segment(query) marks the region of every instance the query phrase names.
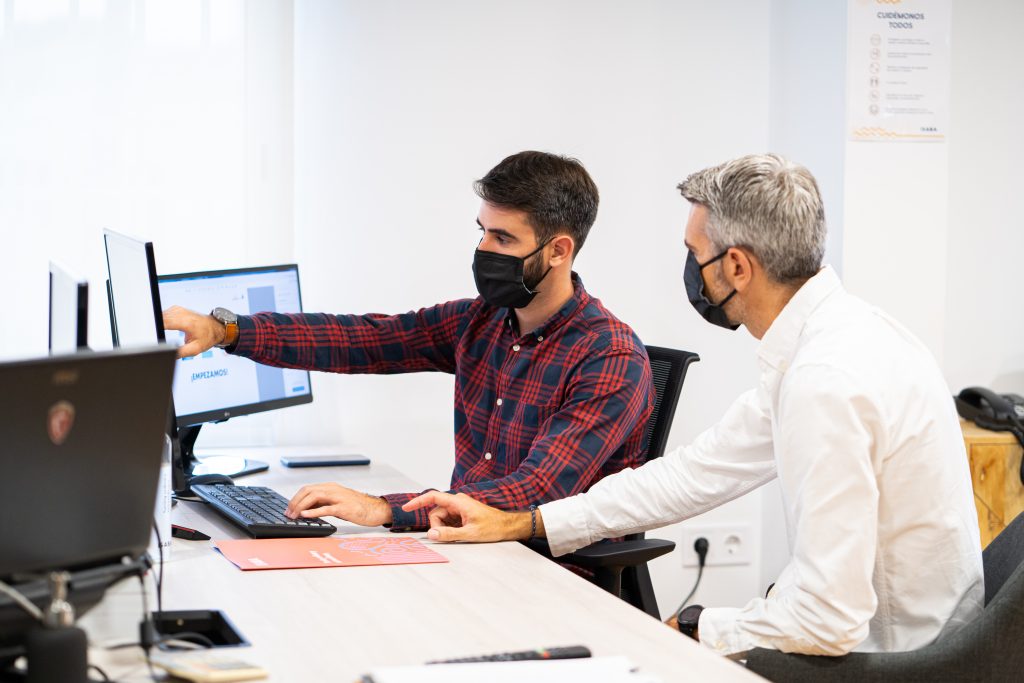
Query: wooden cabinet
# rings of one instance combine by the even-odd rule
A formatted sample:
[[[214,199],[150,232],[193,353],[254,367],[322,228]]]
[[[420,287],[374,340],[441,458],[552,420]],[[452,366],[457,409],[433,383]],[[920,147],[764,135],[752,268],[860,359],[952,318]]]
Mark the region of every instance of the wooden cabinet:
[[[961,423],[971,472],[975,504],[977,509],[982,547],[986,547],[1017,515],[1024,511],[1024,486],[1021,481],[1020,472],[1022,457],[1022,448],[1014,436],[1006,432],[994,432],[980,428],[973,424],[961,419]]]

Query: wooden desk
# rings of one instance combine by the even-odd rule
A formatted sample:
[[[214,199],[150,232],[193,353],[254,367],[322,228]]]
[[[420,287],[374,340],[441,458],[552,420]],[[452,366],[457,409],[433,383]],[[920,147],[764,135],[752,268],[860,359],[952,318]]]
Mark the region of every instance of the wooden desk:
[[[975,503],[977,509],[982,548],[986,547],[1017,515],[1024,511],[1024,488],[1020,476],[1022,448],[1013,435],[1006,432],[995,432],[980,428],[970,422],[960,419],[970,466]]]
[[[272,681],[352,681],[376,666],[420,663],[432,659],[570,644],[587,644],[596,656],[622,655],[665,680],[761,681],[739,665],[700,646],[640,611],[516,543],[431,546],[450,560],[448,564],[242,572],[213,550],[210,543],[175,539],[165,568],[164,609],[222,609],[252,645],[236,654],[269,670]],[[269,473],[243,479],[240,483],[269,485],[288,497],[306,482],[332,480],[373,493],[420,489],[393,469],[380,464],[359,468],[288,470],[274,464]],[[104,603],[83,620],[94,643],[136,636],[142,603],[138,582],[126,582],[110,593]],[[240,538],[245,536],[201,504],[179,502],[173,513],[176,522],[208,532],[214,538]],[[120,681],[149,680],[139,649],[96,652],[92,659]],[[343,525],[339,534],[367,533],[367,529]],[[277,457],[253,453],[276,464]],[[372,535],[388,532],[373,528]]]

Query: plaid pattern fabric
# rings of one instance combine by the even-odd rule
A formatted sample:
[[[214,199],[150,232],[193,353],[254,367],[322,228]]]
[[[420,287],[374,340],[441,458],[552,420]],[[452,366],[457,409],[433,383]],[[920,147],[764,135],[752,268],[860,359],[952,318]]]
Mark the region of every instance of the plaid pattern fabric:
[[[398,315],[260,314],[239,317],[240,338],[232,352],[268,365],[345,373],[396,373],[437,371],[455,374],[455,463],[450,488],[501,509],[514,510],[577,494],[608,474],[643,464],[644,428],[655,403],[650,366],[643,346],[632,330],[587,293],[577,275],[573,274],[574,296],[539,328],[520,335],[509,309],[489,307],[481,298],[458,300]],[[392,505],[393,531],[427,528],[427,511],[403,512],[400,507],[418,493],[397,493],[383,496]]]

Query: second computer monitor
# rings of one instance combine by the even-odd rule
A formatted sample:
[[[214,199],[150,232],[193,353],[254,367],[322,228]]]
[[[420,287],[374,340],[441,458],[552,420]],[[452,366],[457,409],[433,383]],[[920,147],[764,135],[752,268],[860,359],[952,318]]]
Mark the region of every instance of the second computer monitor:
[[[303,370],[285,369],[262,365],[217,349],[211,349],[198,356],[179,360],[173,386],[173,394],[179,427],[226,420],[230,417],[312,402],[309,372]],[[167,275],[158,277],[160,298],[164,308],[176,305],[205,314],[216,307],[226,308],[242,316],[262,312],[302,312],[297,265],[287,265]],[[168,341],[183,341],[181,333],[167,332]]]
[[[128,347],[149,346],[165,341],[159,293],[156,289],[156,267],[153,243],[104,229],[104,240],[108,270],[108,295],[110,306],[112,338],[115,346]]]
[[[52,260],[49,264],[49,349],[51,353],[65,353],[87,348],[88,302],[88,285],[86,281]]]

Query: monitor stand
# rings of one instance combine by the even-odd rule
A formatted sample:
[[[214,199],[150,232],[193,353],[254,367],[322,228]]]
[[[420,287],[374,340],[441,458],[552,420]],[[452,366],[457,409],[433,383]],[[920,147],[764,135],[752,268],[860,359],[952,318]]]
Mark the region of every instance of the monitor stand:
[[[217,455],[209,455],[199,459],[194,453],[194,446],[199,434],[202,424],[178,429],[178,438],[181,451],[180,456],[189,475],[214,474],[224,474],[234,479],[269,470],[269,463],[262,461],[249,459],[239,456]]]

